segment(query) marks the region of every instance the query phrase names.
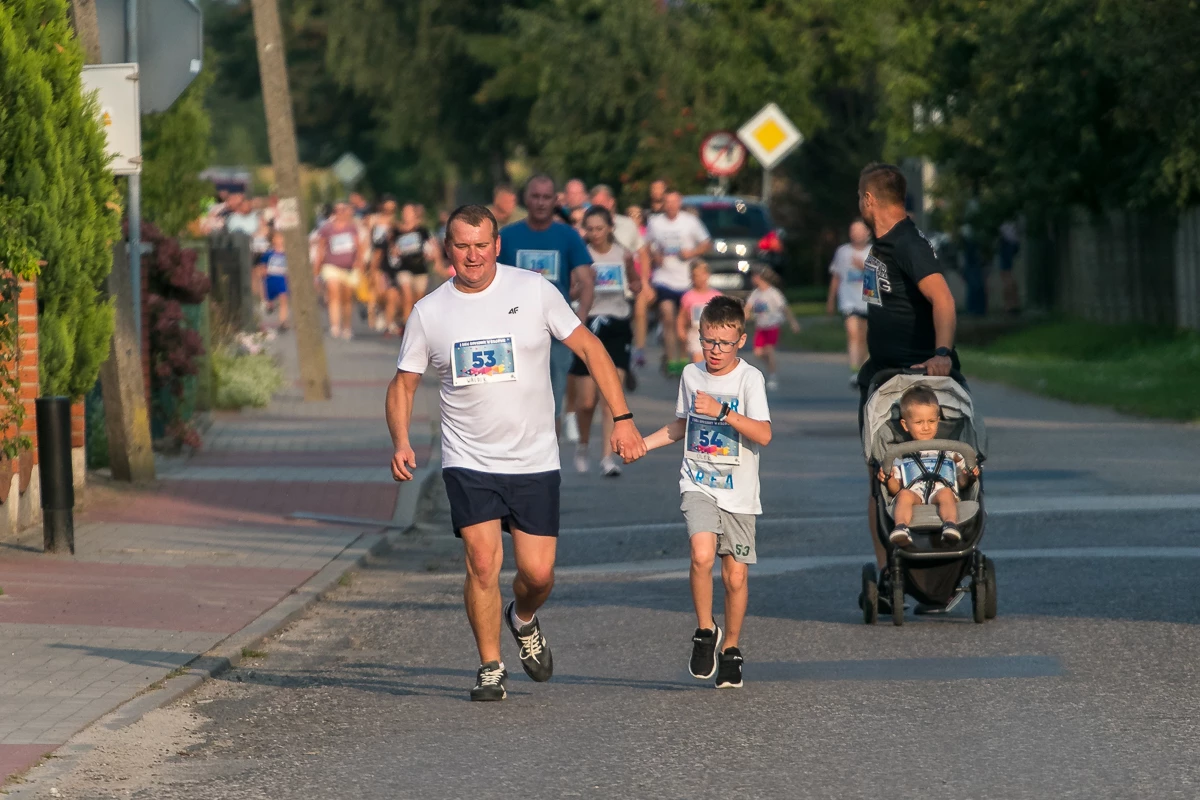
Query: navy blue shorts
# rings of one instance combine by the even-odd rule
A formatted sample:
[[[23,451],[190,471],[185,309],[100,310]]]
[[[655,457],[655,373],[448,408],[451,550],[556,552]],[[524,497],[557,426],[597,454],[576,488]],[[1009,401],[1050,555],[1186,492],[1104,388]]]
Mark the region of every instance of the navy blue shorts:
[[[657,285],[652,286],[656,293],[656,304],[660,305],[665,302],[672,302],[678,311],[679,306],[680,308],[682,298],[686,291],[680,291]]]
[[[557,537],[559,533],[560,495],[561,478],[559,470],[527,474],[505,474],[487,473],[463,468],[451,467],[442,471],[450,507],[453,528],[456,536],[461,537],[462,528],[500,519],[503,531],[510,532],[514,529],[533,535]]]

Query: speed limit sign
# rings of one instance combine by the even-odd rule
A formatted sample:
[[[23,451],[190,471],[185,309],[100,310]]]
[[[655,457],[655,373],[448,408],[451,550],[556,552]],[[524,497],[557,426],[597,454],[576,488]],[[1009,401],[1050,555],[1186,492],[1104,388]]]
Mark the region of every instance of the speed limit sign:
[[[700,155],[703,165],[709,174],[718,177],[728,177],[738,172],[746,161],[746,149],[735,133],[728,131],[718,131],[708,135],[701,144]]]

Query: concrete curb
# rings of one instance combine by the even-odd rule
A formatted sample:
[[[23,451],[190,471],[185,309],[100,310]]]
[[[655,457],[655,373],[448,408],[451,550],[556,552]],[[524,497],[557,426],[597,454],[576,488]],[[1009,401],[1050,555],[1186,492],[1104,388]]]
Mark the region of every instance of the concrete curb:
[[[100,726],[109,731],[116,731],[135,723],[151,711],[168,705],[210,679],[238,666],[243,659],[242,651],[255,649],[266,640],[296,620],[327,595],[338,588],[343,575],[363,566],[367,560],[390,552],[414,524],[419,502],[429,481],[439,476],[441,469],[440,429],[434,423],[430,463],[415,471],[413,480],[400,490],[393,519],[394,528],[389,532],[364,532],[315,575],[249,624],[186,664],[186,674],[158,681],[157,686],[135,696],[104,716],[81,727],[70,739],[25,773],[11,778],[9,783],[0,787],[0,795],[9,800],[49,797],[51,788],[62,778],[74,770],[83,756],[93,749],[93,745],[75,741],[82,732]]]

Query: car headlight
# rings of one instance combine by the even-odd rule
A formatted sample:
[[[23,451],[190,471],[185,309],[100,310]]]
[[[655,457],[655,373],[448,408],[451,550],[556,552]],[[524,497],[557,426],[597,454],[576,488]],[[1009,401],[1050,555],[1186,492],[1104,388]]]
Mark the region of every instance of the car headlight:
[[[749,261],[745,260],[740,260],[737,264],[737,268],[739,272],[745,273],[749,271],[750,267]]]
[[[715,248],[718,253],[723,253],[727,252],[728,248],[728,244],[724,241],[716,241]]]
[[[739,256],[745,256],[747,253],[747,249],[746,245],[742,244],[737,244],[735,247],[735,253]]]

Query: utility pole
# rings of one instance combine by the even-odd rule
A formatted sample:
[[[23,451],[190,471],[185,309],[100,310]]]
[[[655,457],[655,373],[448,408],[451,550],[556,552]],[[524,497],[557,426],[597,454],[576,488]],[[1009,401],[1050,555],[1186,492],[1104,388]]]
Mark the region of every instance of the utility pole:
[[[141,338],[136,332],[134,297],[140,295],[140,285],[135,292],[128,269],[129,259],[121,255],[114,258],[113,270],[109,278],[109,291],[114,300],[115,322],[109,357],[102,366],[100,378],[104,402],[111,468],[115,480],[138,482],[153,480],[156,475],[142,367]],[[86,64],[99,64],[102,58],[95,0],[71,0],[71,17],[76,36],[84,50]]]
[[[308,243],[303,226],[298,154],[286,62],[286,52],[276,0],[252,0],[254,26],[270,150],[279,197],[276,227],[284,233],[288,270],[288,287],[293,314],[301,381],[305,401],[327,400],[332,396],[320,319],[308,255]]]

